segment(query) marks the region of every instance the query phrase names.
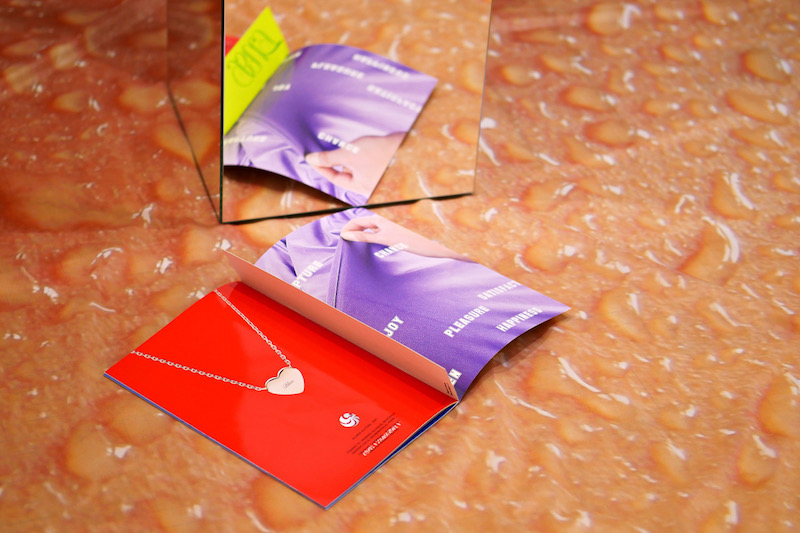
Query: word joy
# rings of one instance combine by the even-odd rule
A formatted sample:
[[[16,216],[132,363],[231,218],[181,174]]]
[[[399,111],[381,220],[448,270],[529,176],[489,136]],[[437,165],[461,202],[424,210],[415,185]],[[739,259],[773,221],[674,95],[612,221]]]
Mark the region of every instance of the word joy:
[[[391,321],[384,329],[385,334],[390,338],[394,332],[398,330],[400,325],[401,325],[405,322],[398,317],[399,316],[395,316]]]

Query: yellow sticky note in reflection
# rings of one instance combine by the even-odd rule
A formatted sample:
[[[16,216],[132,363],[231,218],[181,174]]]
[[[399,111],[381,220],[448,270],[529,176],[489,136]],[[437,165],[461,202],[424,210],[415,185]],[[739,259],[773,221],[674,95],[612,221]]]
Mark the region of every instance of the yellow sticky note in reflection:
[[[223,109],[223,133],[227,133],[267,82],[270,77],[289,53],[288,47],[270,9],[266,7],[225,57]]]

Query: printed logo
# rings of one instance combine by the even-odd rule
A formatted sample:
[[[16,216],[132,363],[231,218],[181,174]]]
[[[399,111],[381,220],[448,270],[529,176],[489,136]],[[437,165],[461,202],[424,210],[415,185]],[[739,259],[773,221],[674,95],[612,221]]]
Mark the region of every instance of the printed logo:
[[[360,420],[358,416],[354,413],[345,413],[339,417],[339,423],[344,427],[354,427],[358,424]]]

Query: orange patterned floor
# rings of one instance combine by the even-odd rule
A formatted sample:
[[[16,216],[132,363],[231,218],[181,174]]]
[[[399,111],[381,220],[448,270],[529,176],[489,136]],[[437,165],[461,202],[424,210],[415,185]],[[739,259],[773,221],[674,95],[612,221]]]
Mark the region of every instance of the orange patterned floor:
[[[35,10],[18,1],[0,8],[1,183],[0,292],[0,525],[8,531],[793,531],[800,527],[800,360],[800,246],[799,13],[791,0],[628,2],[494,0],[475,195],[380,209],[380,213],[573,307],[566,316],[517,340],[499,354],[456,410],[328,511],[323,511],[101,377],[104,370],[207,291],[234,278],[220,251],[224,249],[250,260],[305,219],[273,220],[240,226],[219,226],[179,138],[158,77],[163,75],[157,53],[165,39],[149,0],[128,2],[129,12],[109,0],[87,10],[75,2],[45,2]],[[132,31],[112,39],[109,30],[125,19]],[[447,127],[425,135],[452,141]]]

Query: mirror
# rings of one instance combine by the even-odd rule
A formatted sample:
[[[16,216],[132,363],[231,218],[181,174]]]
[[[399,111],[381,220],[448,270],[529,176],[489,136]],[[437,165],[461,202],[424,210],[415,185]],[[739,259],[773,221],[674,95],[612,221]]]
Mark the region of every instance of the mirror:
[[[251,0],[197,3],[184,0],[168,0],[170,92],[202,178],[220,222],[238,222],[293,215],[322,213],[358,205],[372,206],[420,199],[463,195],[473,192],[491,3],[483,0],[457,2],[446,0],[372,2],[356,9],[352,2],[303,2]],[[236,59],[241,67],[246,33],[268,6],[285,41],[287,57],[223,137],[220,80],[226,53],[241,50]],[[265,57],[275,49],[275,41],[262,35],[249,59]]]
[[[221,212],[221,147],[220,143],[222,110],[221,106],[222,48],[222,0],[199,3],[192,0],[167,0],[167,82],[170,98],[184,134],[188,141],[196,167],[218,218]]]

